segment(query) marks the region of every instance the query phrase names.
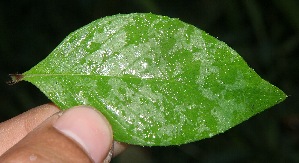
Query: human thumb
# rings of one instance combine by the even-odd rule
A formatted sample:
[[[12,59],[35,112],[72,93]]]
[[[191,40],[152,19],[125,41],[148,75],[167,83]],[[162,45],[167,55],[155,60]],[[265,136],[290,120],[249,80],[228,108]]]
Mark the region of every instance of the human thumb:
[[[104,162],[108,160],[107,156],[111,157],[110,153],[113,142],[113,136],[111,126],[103,115],[97,111],[89,107],[82,106],[78,106],[64,112],[60,112],[50,117],[30,133],[14,146],[1,156],[0,162],[74,162]]]

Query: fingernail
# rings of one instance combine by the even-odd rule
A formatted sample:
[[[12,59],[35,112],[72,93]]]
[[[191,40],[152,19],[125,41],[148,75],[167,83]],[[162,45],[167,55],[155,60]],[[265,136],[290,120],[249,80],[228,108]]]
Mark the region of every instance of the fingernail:
[[[89,107],[82,106],[78,106],[68,110],[64,114],[63,112],[62,116],[52,125],[63,134],[77,142],[86,152],[94,162],[102,162],[107,156],[112,144],[113,139],[112,134],[112,130],[109,123],[103,115],[97,111]]]

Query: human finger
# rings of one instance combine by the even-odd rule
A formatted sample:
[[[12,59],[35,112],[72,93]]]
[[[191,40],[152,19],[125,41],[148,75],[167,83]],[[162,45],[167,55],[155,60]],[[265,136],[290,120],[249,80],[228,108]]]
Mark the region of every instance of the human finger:
[[[112,130],[108,122],[103,115],[91,108],[80,106],[81,107],[76,107],[65,112],[57,113],[52,116],[31,132],[18,143],[1,156],[0,162],[11,161],[18,161],[29,162],[34,160],[38,162],[48,161],[53,162],[103,162],[109,153],[113,141]]]

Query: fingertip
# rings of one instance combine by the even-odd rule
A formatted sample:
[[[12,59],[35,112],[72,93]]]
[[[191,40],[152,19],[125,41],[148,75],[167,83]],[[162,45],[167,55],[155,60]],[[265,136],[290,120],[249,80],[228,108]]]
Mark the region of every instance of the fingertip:
[[[55,123],[54,121],[53,127],[55,128],[63,134],[72,139],[80,145],[91,158],[96,162],[102,162],[106,157],[112,145],[113,140],[113,136],[111,127],[109,123],[105,117],[99,112],[92,108],[84,106],[79,106],[68,110],[64,113],[62,115]]]
[[[114,141],[114,145],[112,146],[114,146],[113,157],[117,156],[118,155],[128,148],[129,145],[128,144],[116,141]]]

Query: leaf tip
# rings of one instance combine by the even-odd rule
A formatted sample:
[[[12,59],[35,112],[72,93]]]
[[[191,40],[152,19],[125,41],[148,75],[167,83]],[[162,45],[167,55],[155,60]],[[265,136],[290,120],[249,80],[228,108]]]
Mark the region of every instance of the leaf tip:
[[[24,76],[22,75],[24,74],[9,74],[9,75],[11,78],[11,80],[7,82],[7,84],[12,85],[16,84],[17,83],[22,80]]]

